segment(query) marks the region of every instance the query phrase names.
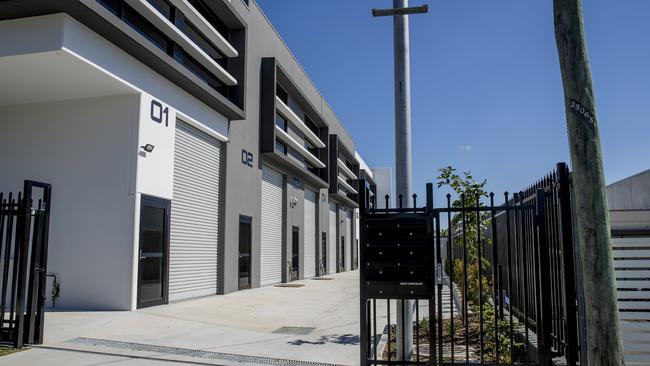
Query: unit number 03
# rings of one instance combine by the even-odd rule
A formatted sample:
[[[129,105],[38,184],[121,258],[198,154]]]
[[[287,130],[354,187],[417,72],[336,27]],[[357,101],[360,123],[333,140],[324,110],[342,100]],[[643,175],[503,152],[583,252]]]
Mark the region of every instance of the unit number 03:
[[[163,105],[156,100],[151,100],[150,116],[152,120],[158,123],[162,123],[164,122],[166,127],[168,126],[169,114],[169,108]]]

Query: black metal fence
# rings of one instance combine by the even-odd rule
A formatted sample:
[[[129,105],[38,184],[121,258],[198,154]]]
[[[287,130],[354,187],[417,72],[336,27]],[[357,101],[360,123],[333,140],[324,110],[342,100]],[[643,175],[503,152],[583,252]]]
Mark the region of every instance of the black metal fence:
[[[16,195],[0,193],[0,312],[0,342],[10,344],[16,348],[20,348],[25,344],[42,344],[43,336],[45,291],[51,191],[51,185],[32,181],[25,181],[23,192]]]
[[[441,337],[448,343],[440,347],[439,364],[532,364],[547,365],[551,355],[542,351],[542,345],[531,341],[527,335],[531,324],[526,318],[524,322],[517,322],[511,314],[504,313],[504,301],[498,265],[487,260],[498,252],[501,237],[509,238],[512,228],[496,226],[498,216],[536,218],[545,207],[528,202],[515,205],[494,205],[495,197],[491,192],[487,197],[479,195],[468,197],[464,195],[452,200],[451,195],[447,195],[447,204],[445,208],[435,209],[434,220],[436,226],[447,228],[441,232],[447,237],[447,250],[438,260],[445,268],[445,279],[437,286],[441,294],[438,306],[442,315],[438,317],[445,326],[440,326]],[[525,285],[537,289],[539,269],[533,253],[540,236],[544,236],[544,228],[541,221],[530,219],[519,222],[519,243],[530,250],[520,258],[526,263],[521,265],[529,276]],[[541,298],[536,291],[530,291],[532,303]],[[540,190],[535,193],[542,198],[545,193]]]
[[[554,361],[563,361],[570,366],[578,363],[578,339],[573,257],[570,175],[566,164],[558,164],[557,170],[527,189],[512,196],[505,192],[502,205],[495,205],[496,195],[447,197],[446,207],[433,208],[428,198],[426,208],[401,208],[391,209],[370,209],[370,202],[361,202],[361,248],[362,307],[361,330],[362,365],[465,365],[477,363],[491,365],[517,364],[530,365],[549,365]],[[379,216],[385,219],[395,217],[418,219],[422,215],[430,219],[431,244],[435,249],[435,261],[430,264],[436,274],[424,282],[432,290],[416,297],[419,292],[391,291],[402,296],[387,297],[363,288],[372,288],[370,280],[377,268],[371,249],[380,243],[369,232]],[[407,305],[409,299],[415,300],[413,324],[413,357],[395,352],[397,337],[395,322],[405,314],[395,312],[395,305],[401,301]],[[397,265],[413,274],[419,270],[411,263],[397,260]],[[419,282],[405,280],[396,285],[407,287]],[[392,242],[393,247],[405,246],[401,238]],[[384,240],[380,246],[387,249],[392,245]],[[428,184],[427,197],[431,188]],[[421,273],[429,270],[420,268]]]
[[[507,235],[495,238],[494,252],[488,251],[487,256],[490,263],[490,271],[496,269],[500,299],[500,313],[505,308],[509,310],[508,318],[514,317],[524,328],[526,340],[530,342],[530,334],[541,334],[545,339],[537,339],[541,351],[555,358],[562,358],[567,365],[576,365],[579,361],[579,344],[576,287],[575,282],[572,205],[571,194],[571,179],[569,169],[565,163],[559,163],[556,169],[526,189],[511,195],[504,194],[505,205],[517,207],[531,205],[544,208],[538,216],[516,210],[513,215],[503,211],[496,216],[493,227]],[[527,228],[536,223],[541,226],[540,234],[536,240],[529,240],[531,233]],[[540,196],[539,191],[545,192]]]

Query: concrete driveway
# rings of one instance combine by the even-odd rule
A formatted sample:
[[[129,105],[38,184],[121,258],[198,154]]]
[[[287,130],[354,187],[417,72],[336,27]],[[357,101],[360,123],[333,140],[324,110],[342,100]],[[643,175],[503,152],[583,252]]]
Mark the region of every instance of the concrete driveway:
[[[314,365],[307,362],[349,365],[357,365],[359,361],[359,298],[358,271],[327,276],[333,280],[306,280],[294,282],[305,286],[296,288],[268,287],[186,301],[130,312],[47,312],[45,340],[44,346],[0,358],[0,365],[149,365],[164,364],[251,365]]]

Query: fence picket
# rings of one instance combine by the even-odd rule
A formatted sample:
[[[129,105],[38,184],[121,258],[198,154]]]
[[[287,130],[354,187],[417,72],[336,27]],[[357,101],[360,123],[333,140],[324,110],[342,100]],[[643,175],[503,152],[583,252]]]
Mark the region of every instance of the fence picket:
[[[49,209],[51,193],[51,185],[33,181],[25,181],[23,191],[17,195],[0,193],[0,254],[2,258],[0,264],[2,281],[0,285],[0,342],[12,344],[16,348],[21,348],[26,343],[42,343],[43,313],[43,294],[45,277],[49,226]],[[32,194],[35,188],[43,191],[43,197],[34,209]]]

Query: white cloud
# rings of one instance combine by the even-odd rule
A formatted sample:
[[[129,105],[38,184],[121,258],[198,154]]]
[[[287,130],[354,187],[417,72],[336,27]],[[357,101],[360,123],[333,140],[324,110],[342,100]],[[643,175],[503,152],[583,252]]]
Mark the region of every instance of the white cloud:
[[[472,150],[472,146],[470,145],[459,145],[459,150],[466,152],[468,152]]]

